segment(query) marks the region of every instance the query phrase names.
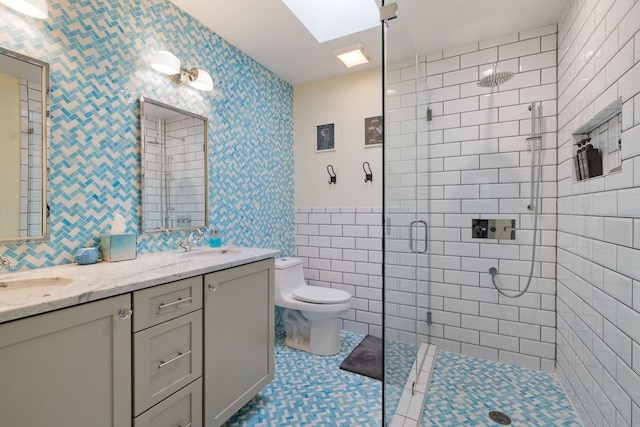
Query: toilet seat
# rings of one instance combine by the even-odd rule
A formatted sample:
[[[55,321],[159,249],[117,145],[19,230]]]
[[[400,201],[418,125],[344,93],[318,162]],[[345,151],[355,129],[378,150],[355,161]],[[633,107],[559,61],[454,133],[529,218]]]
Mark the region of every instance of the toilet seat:
[[[292,293],[293,298],[299,301],[318,304],[336,304],[348,302],[351,298],[350,294],[344,291],[337,289],[327,288],[316,286],[303,286],[294,290]]]

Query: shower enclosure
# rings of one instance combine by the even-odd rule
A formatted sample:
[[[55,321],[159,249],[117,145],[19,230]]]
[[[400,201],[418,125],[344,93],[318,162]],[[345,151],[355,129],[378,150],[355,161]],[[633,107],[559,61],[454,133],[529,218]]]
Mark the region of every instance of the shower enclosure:
[[[427,196],[424,192],[428,182],[428,168],[423,149],[425,145],[419,143],[419,133],[425,126],[418,117],[426,118],[426,99],[422,97],[418,108],[418,96],[427,97],[425,80],[413,46],[400,15],[383,23],[384,73],[383,71],[385,124],[385,140],[383,153],[384,175],[384,305],[385,378],[383,386],[384,400],[384,422],[390,424],[396,414],[401,418],[407,415],[409,402],[418,392],[416,388],[421,362],[419,355],[422,343],[427,343],[431,325],[429,310],[429,232],[430,222]]]
[[[402,14],[402,0],[397,1],[398,16],[383,22],[383,78],[385,123],[384,162],[384,321],[385,376],[383,386],[385,423],[398,425],[398,419],[419,422],[432,362],[433,344],[440,350],[552,372],[555,365],[555,303],[556,154],[555,29],[551,27],[527,31],[442,52],[417,52],[409,34],[407,17]]]

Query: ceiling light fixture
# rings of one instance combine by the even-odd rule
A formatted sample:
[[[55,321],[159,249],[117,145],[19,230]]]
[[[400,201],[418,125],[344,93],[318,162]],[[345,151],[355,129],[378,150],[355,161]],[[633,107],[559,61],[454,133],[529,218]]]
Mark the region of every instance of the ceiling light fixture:
[[[186,82],[191,86],[196,89],[204,91],[212,91],[214,87],[212,78],[210,74],[204,70],[194,67],[190,69],[182,66],[182,61],[170,52],[162,50],[155,53],[150,63],[151,67],[158,72],[169,75],[172,81],[179,84]]]
[[[39,19],[44,19],[48,18],[48,10],[46,0],[0,0],[0,2],[13,9],[23,14]]]
[[[348,68],[367,63],[372,59],[367,53],[364,47],[361,43],[357,43],[359,44],[349,46],[344,48],[333,51],[333,54],[337,56],[344,64]]]

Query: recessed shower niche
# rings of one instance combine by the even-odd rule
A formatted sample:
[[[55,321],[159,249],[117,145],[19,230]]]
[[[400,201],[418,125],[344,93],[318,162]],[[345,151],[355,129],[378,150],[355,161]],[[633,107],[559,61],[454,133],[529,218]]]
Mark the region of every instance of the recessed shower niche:
[[[577,128],[572,134],[573,140],[573,146],[574,182],[605,175],[621,172],[622,121],[622,101],[620,97],[600,111],[591,119]]]

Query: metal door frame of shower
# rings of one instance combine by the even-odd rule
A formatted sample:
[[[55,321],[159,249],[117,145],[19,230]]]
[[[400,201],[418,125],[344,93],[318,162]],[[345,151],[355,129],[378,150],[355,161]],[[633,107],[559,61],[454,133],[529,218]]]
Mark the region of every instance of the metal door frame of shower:
[[[385,160],[385,152],[387,131],[386,120],[387,116],[386,111],[386,73],[385,66],[386,60],[385,25],[389,18],[383,19],[382,15],[382,11],[385,5],[385,0],[381,0],[381,22],[380,26],[381,32],[381,79],[382,85],[381,89],[382,93],[382,138],[383,140],[381,165],[382,171],[382,239],[381,245],[382,253],[382,266],[381,270],[382,278],[382,290],[381,294],[382,310],[382,320],[381,324],[382,334],[382,351],[381,406],[381,425],[385,427],[389,425],[386,421],[385,392],[386,390],[386,365],[387,361],[386,352],[386,297],[385,292],[386,270],[386,263],[385,259],[386,249],[386,228],[385,201],[386,197],[385,182],[386,171]]]

